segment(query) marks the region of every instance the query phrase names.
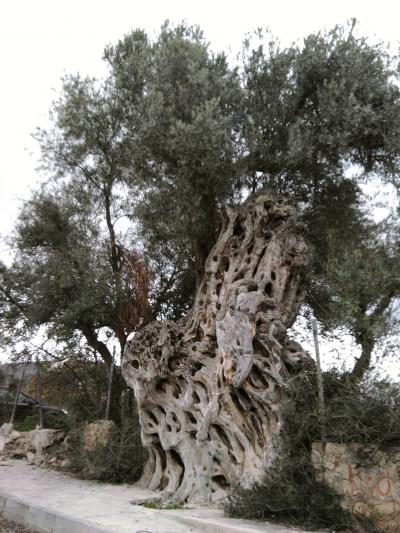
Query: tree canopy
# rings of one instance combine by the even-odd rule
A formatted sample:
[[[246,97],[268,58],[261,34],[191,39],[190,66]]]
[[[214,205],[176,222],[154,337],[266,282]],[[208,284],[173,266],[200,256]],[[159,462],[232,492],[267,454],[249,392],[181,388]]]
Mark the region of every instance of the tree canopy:
[[[316,252],[307,304],[328,331],[339,325],[347,328],[367,355],[354,371],[362,377],[368,366],[375,341],[394,325],[392,307],[400,289],[395,267],[399,255],[397,215],[384,227],[374,223],[362,190],[369,179],[399,187],[400,123],[399,61],[381,44],[372,44],[358,35],[355,23],[347,28],[337,27],[329,32],[310,35],[301,43],[283,47],[266,32],[245,41],[241,57],[233,65],[223,53],[214,53],[198,27],[165,24],[153,40],[142,30],[135,30],[103,51],[109,74],[103,81],[71,74],[64,79],[62,93],[51,109],[52,128],[37,131],[47,178],[42,187],[22,209],[11,241],[15,251],[12,264],[0,266],[0,332],[4,342],[28,341],[40,328],[58,342],[84,342],[109,362],[110,356],[106,335],[115,336],[123,350],[127,336],[154,317],[180,317],[189,309],[196,284],[203,276],[204,261],[214,243],[220,223],[219,212],[222,207],[235,204],[262,188],[290,197],[299,207],[307,235]]]

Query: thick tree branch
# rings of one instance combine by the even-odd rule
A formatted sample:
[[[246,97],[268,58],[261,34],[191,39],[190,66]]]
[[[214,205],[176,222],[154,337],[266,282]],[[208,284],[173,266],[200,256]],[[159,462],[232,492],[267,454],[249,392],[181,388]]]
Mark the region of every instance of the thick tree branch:
[[[110,366],[112,362],[112,356],[108,348],[105,343],[104,343],[98,339],[97,334],[93,326],[86,323],[80,322],[79,324],[79,328],[82,332],[86,339],[90,347],[91,347],[99,353],[106,365]]]

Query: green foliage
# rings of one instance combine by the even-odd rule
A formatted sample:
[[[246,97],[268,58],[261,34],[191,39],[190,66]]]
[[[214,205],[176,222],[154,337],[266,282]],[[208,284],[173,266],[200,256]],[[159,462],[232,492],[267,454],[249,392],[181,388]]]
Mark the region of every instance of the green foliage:
[[[15,423],[15,429],[18,431],[25,432],[33,430],[37,427],[38,423],[38,417],[33,415],[31,415],[24,418],[23,419],[19,418],[18,417]]]
[[[328,331],[344,322],[365,353],[354,374],[361,379],[367,369],[377,339],[390,330],[392,305],[399,293],[398,284],[390,282],[398,253],[398,217],[391,226],[397,230],[378,232],[367,215],[361,184],[372,178],[398,186],[398,164],[400,152],[400,101],[398,57],[390,55],[382,44],[372,44],[357,35],[357,26],[309,35],[302,43],[283,48],[269,35],[260,34],[260,45],[246,41],[241,62],[231,67],[224,54],[214,54],[199,28],[182,24],[175,26],[165,24],[153,40],[142,30],[133,31],[103,53],[109,72],[103,81],[73,75],[64,77],[62,94],[51,110],[52,128],[36,132],[48,181],[22,209],[12,241],[14,260],[10,266],[0,265],[0,334],[3,344],[12,349],[23,346],[20,357],[32,355],[30,343],[35,334],[55,341],[50,351],[57,357],[67,349],[79,354],[88,345],[109,365],[112,358],[106,341],[112,337],[118,340],[122,354],[128,335],[154,318],[179,318],[189,310],[195,287],[204,275],[204,261],[218,234],[220,208],[238,203],[250,193],[264,187],[298,201],[308,237],[314,247],[316,259],[308,305]],[[374,277],[360,272],[367,259],[372,261]]]
[[[182,504],[178,503],[170,503],[164,504],[157,502],[146,502],[142,504],[145,508],[161,510],[177,510],[185,508]]]
[[[68,456],[72,470],[85,478],[116,483],[130,483],[136,481],[140,478],[147,456],[146,452],[142,447],[140,435],[140,427],[135,403],[131,401],[126,396],[122,398],[120,422],[114,429],[106,446],[99,446],[96,450],[90,451],[84,449],[83,438],[84,425],[79,426],[69,433]]]
[[[247,182],[252,189],[262,185],[302,202],[307,234],[315,249],[315,265],[307,303],[326,331],[344,327],[362,348],[362,355],[354,370],[354,377],[360,380],[368,369],[376,342],[390,330],[394,333],[391,306],[400,293],[394,266],[398,261],[398,247],[386,230],[379,230],[364,213],[368,210],[359,185],[376,173],[382,182],[390,182],[398,186],[398,141],[400,133],[400,94],[398,86],[398,57],[392,57],[382,44],[370,45],[365,38],[357,37],[357,28],[354,21],[349,30],[338,26],[331,31],[308,36],[301,47],[296,45],[283,49],[273,40],[254,49],[247,43],[244,62],[245,100],[243,126],[243,135],[249,147],[248,168],[252,170]],[[352,168],[353,178],[344,176]]]
[[[356,518],[343,511],[339,505],[340,499],[329,487],[317,479],[311,461],[311,444],[321,439],[321,420],[317,400],[318,396],[314,373],[305,372],[291,379],[285,394],[283,418],[284,417],[282,450],[272,468],[268,469],[264,480],[250,489],[238,489],[234,491],[226,507],[226,511],[229,515],[250,518],[279,520],[305,527],[319,528],[326,527],[339,531],[346,530],[357,530]],[[326,407],[325,422],[328,441],[342,443],[360,443],[367,447],[373,455],[375,449],[385,449],[397,445],[400,435],[400,421],[398,415],[400,404],[400,387],[387,382],[374,382],[361,385],[356,385],[344,376],[332,371],[323,375]],[[359,455],[358,462],[368,461],[371,457]],[[375,531],[368,523],[362,524],[366,531]]]
[[[219,222],[218,209],[232,194],[237,173],[235,164],[238,154],[239,144],[236,136],[238,107],[240,103],[241,91],[236,69],[231,69],[224,54],[212,54],[199,28],[181,24],[174,28],[165,24],[153,43],[140,31],[132,32],[115,46],[106,49],[105,54],[123,106],[128,112],[129,121],[128,126],[133,135],[135,178],[141,199],[134,211],[141,223],[142,233],[146,240],[159,242],[166,241],[196,259],[198,271],[203,268],[203,262],[213,243]]]
[[[100,360],[96,360],[83,352],[78,356],[66,358],[57,366],[47,368],[43,364],[42,381],[42,395],[48,403],[64,409],[68,414],[71,426],[87,421],[92,421],[104,417],[105,412],[106,398],[109,375],[109,368]],[[121,391],[117,383],[114,379],[113,402],[113,413],[118,412],[117,405]]]
[[[309,463],[292,465],[286,462],[275,466],[268,474],[262,484],[257,484],[250,489],[237,489],[229,498],[229,502],[225,508],[226,513],[230,516],[252,519],[269,520],[274,520],[309,528],[329,527],[336,531],[348,531],[352,524],[351,517],[341,509],[339,497],[328,487],[323,483],[316,480]]]
[[[11,416],[11,412],[12,408],[8,405],[2,402],[0,404],[0,426],[4,424],[9,422]]]
[[[55,192],[43,191],[34,195],[21,211],[17,225],[14,244],[16,251],[13,263],[8,269],[4,264],[0,268],[0,290],[3,296],[0,300],[0,330],[4,344],[8,344],[12,351],[20,340],[25,343],[25,357],[36,351],[29,342],[40,330],[42,335],[58,342],[61,347],[79,352],[83,339],[110,365],[111,355],[105,343],[99,339],[100,332],[107,336],[114,334],[119,341],[122,349],[129,333],[148,317],[150,310],[148,299],[151,278],[139,254],[133,251],[119,249],[118,268],[114,269],[109,240],[100,230],[102,219],[83,199],[78,203],[68,187],[61,187]],[[51,357],[56,355],[42,349],[42,354]]]
[[[19,406],[17,409],[14,426],[17,431],[29,431],[35,429],[39,423],[39,416],[37,407]],[[60,413],[48,411],[43,411],[43,428],[65,429],[69,429],[70,425],[70,421],[66,415]],[[0,402],[0,426],[10,421],[13,405],[8,403]]]
[[[328,296],[323,302],[325,313],[322,309],[319,315],[324,317],[324,323],[332,327],[346,326],[353,332],[356,339],[363,331],[368,331],[376,339],[382,337],[389,329],[388,318],[385,313],[393,297],[400,292],[400,277],[398,273],[398,255],[397,250],[381,238],[381,234],[373,224],[365,225],[365,234],[357,240],[352,248],[347,247],[343,248],[343,244],[339,238],[332,233],[327,260],[323,270],[327,284]]]
[[[356,35],[355,21],[350,28],[337,27],[326,33],[313,34],[304,39],[302,46],[293,45],[283,50],[268,34],[269,44],[262,42],[258,48],[251,49],[248,41],[245,56],[244,77],[246,85],[244,127],[244,135],[250,144],[249,160],[252,170],[262,172],[261,181],[280,192],[304,201],[312,199],[314,193],[324,188],[326,180],[341,180],[350,164],[360,165],[367,174],[374,171],[389,179],[397,179],[398,140],[400,132],[399,89],[395,81],[398,76],[398,58],[390,56],[382,44],[372,45]]]
[[[327,438],[335,442],[348,443],[359,443],[369,447],[383,450],[398,445],[400,437],[400,419],[398,415],[400,406],[400,385],[388,381],[370,380],[356,386],[346,375],[342,376],[333,371],[324,375],[324,382],[328,407],[326,416],[327,432]]]
[[[395,335],[399,333],[399,322],[393,309],[394,301],[400,296],[400,277],[398,273],[399,252],[398,243],[387,238],[392,226],[386,222],[378,225],[359,218],[358,223],[351,234],[342,236],[337,224],[333,224],[325,237],[324,250],[324,262],[317,257],[315,271],[308,293],[308,302],[312,305],[314,313],[321,323],[324,331],[340,330],[349,332],[361,348],[361,354],[352,371],[353,378],[359,380],[363,378],[370,365],[373,348],[388,335]]]

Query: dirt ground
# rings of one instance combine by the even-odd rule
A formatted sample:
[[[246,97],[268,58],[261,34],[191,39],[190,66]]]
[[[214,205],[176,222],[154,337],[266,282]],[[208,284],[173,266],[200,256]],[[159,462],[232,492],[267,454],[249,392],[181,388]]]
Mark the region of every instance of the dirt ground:
[[[14,522],[5,519],[1,517],[0,518],[0,533],[39,533],[34,530],[20,525]]]

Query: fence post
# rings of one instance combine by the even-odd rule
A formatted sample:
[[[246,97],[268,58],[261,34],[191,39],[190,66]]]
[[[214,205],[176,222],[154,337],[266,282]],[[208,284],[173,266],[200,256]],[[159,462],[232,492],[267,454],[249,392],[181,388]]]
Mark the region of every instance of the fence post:
[[[316,358],[317,370],[318,395],[319,399],[319,408],[321,420],[321,441],[326,443],[326,428],[325,409],[325,405],[323,384],[321,367],[319,347],[318,334],[318,330],[317,319],[312,319],[312,325],[314,340]]]
[[[43,427],[43,412],[41,398],[41,379],[40,368],[39,359],[40,358],[36,357],[37,377],[37,397],[38,403],[39,423],[39,428],[42,429]]]
[[[23,381],[26,367],[24,366],[21,376],[18,386],[13,406],[13,408],[10,420],[10,424],[14,424],[15,419],[16,415],[18,401]]]
[[[111,363],[109,377],[108,390],[107,397],[107,401],[105,419],[108,420],[109,418],[111,400],[112,384],[113,375],[115,360],[115,345],[113,348],[112,362]]]

